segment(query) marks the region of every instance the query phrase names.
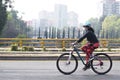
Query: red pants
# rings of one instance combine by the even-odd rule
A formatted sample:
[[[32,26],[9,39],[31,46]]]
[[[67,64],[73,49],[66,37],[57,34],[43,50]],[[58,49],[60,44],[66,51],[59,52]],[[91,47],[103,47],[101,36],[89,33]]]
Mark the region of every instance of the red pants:
[[[84,51],[86,54],[86,63],[87,63],[90,57],[90,56],[95,49],[99,47],[99,43],[93,43],[95,44],[87,43],[86,45],[81,48],[83,52]]]

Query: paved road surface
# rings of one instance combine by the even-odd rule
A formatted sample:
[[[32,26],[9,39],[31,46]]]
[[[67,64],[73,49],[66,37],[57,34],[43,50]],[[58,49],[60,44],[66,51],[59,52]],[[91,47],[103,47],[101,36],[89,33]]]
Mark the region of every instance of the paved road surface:
[[[120,80],[120,61],[114,61],[113,67],[111,71],[111,72],[107,73],[109,74],[103,75],[99,75],[95,74],[92,70],[82,71],[83,64],[82,66],[80,61],[79,64],[79,66],[76,72],[70,75],[64,75],[59,72],[56,67],[56,62],[54,61],[0,61],[0,80]]]

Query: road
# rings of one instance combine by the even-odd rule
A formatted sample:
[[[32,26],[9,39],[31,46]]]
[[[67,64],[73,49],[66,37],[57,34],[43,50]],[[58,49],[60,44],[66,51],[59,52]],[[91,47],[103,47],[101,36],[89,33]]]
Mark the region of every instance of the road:
[[[83,64],[82,66],[80,61],[79,64],[79,66],[77,70],[77,71],[70,75],[65,75],[59,72],[56,67],[56,62],[54,61],[0,61],[0,80],[120,80],[120,61],[113,61],[114,65],[113,63],[113,67],[112,69],[108,74],[104,75],[98,75],[94,73],[91,69],[86,71],[82,71]]]

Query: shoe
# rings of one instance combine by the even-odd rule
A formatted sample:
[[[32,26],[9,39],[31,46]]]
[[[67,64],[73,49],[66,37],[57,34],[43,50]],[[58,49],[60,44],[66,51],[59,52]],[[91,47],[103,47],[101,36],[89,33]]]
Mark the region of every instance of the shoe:
[[[83,68],[83,71],[85,71],[90,68],[90,64],[86,64]]]

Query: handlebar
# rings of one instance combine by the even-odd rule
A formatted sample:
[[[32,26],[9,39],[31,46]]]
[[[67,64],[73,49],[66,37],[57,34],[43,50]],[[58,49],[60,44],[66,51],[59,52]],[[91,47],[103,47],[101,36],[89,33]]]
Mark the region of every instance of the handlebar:
[[[72,46],[73,50],[77,51],[75,50],[80,51],[82,50],[80,49],[78,44],[71,43],[71,48]]]
[[[69,46],[76,47],[78,46],[78,44],[71,43],[71,45]]]

